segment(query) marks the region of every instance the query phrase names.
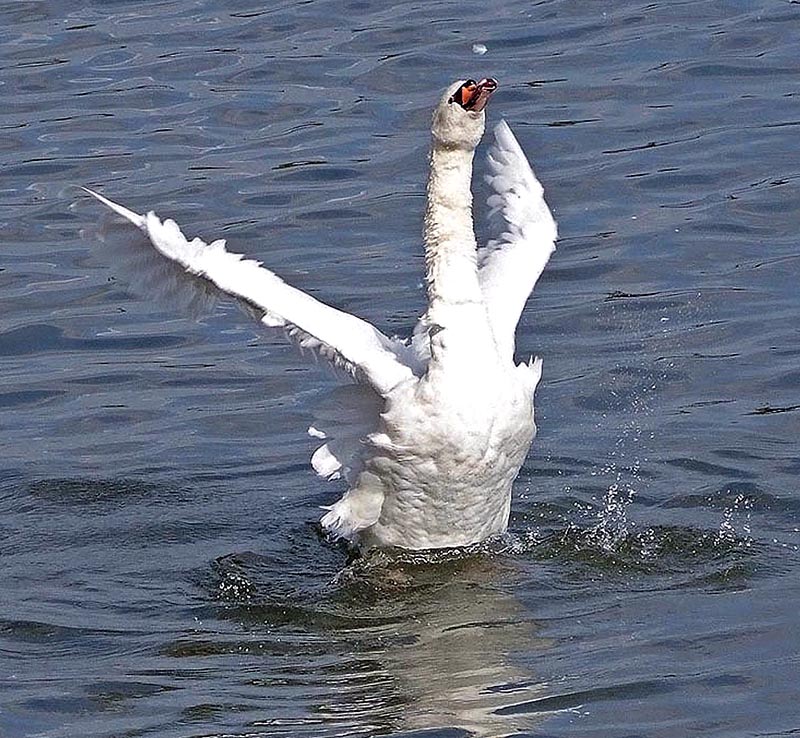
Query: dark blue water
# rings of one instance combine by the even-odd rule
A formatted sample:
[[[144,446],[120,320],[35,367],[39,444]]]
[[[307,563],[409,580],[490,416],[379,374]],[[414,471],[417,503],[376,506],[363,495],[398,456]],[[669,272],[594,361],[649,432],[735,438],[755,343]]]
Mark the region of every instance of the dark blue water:
[[[800,731],[800,490],[800,243],[800,4],[770,1],[465,3],[289,2],[13,3],[0,4],[0,453],[0,735],[17,737],[416,736],[778,737]],[[318,481],[308,466],[313,409],[336,381],[225,301],[199,313],[148,297],[146,278],[124,269],[118,254],[132,234],[75,187],[90,185],[138,210],[175,217],[189,234],[228,238],[231,248],[262,260],[292,283],[395,334],[409,331],[423,305],[421,229],[430,110],[442,87],[460,76],[499,78],[488,117],[508,119],[544,184],[563,238],[519,326],[519,356],[542,355],[546,372],[537,396],[540,434],[516,484],[509,537],[477,551],[349,561],[346,551],[319,538],[314,521],[343,489]]]

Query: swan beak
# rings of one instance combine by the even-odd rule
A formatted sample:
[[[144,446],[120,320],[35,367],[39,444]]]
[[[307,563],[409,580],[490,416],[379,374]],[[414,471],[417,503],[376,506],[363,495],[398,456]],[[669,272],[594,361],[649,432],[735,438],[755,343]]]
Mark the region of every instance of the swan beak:
[[[475,112],[481,112],[485,107],[490,97],[498,87],[497,81],[492,78],[485,78],[478,82],[471,80],[467,80],[456,92],[451,98],[449,102],[456,102],[465,110]]]

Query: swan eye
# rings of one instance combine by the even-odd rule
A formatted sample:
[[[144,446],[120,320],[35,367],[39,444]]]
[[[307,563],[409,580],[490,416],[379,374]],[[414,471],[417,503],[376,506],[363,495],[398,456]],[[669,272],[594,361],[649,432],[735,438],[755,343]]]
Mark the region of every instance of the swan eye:
[[[477,81],[470,79],[465,82],[461,86],[449,100],[449,103],[457,102],[461,107],[466,109],[476,94],[478,88]]]

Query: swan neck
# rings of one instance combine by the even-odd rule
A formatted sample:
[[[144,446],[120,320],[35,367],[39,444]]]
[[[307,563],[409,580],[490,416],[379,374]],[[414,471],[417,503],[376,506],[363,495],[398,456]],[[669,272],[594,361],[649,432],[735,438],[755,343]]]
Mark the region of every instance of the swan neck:
[[[430,173],[427,190],[427,206],[424,228],[429,303],[433,309],[437,302],[455,303],[480,301],[480,289],[477,276],[476,243],[473,224],[471,182],[474,150],[447,147],[435,140],[430,157]]]

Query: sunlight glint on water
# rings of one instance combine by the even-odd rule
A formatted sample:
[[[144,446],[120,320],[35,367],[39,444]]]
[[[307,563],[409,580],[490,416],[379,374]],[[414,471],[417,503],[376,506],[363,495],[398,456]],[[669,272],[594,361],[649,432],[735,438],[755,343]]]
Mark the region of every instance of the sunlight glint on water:
[[[2,560],[0,734],[14,738],[51,736],[193,738],[216,736],[587,736],[793,736],[800,728],[798,586],[798,266],[797,65],[800,7],[792,3],[576,3],[357,4],[327,0],[291,4],[122,2],[102,4],[0,3],[3,99],[0,111],[3,248],[0,264],[0,447],[0,553]],[[151,208],[204,238],[225,237],[232,249],[264,262],[291,283],[394,334],[410,330],[425,301],[420,237],[431,105],[447,82],[487,74],[500,80],[489,121],[506,118],[534,163],[558,222],[562,240],[519,324],[517,357],[542,356],[545,370],[537,395],[538,438],[516,484],[509,534],[466,551],[353,554],[319,535],[316,518],[343,490],[315,478],[308,465],[313,411],[335,382],[223,300],[200,305],[182,300],[179,271],[174,295],[155,295],[144,264],[125,270],[131,234],[76,189],[88,185],[143,212]],[[475,183],[477,236],[485,237],[481,150]]]

